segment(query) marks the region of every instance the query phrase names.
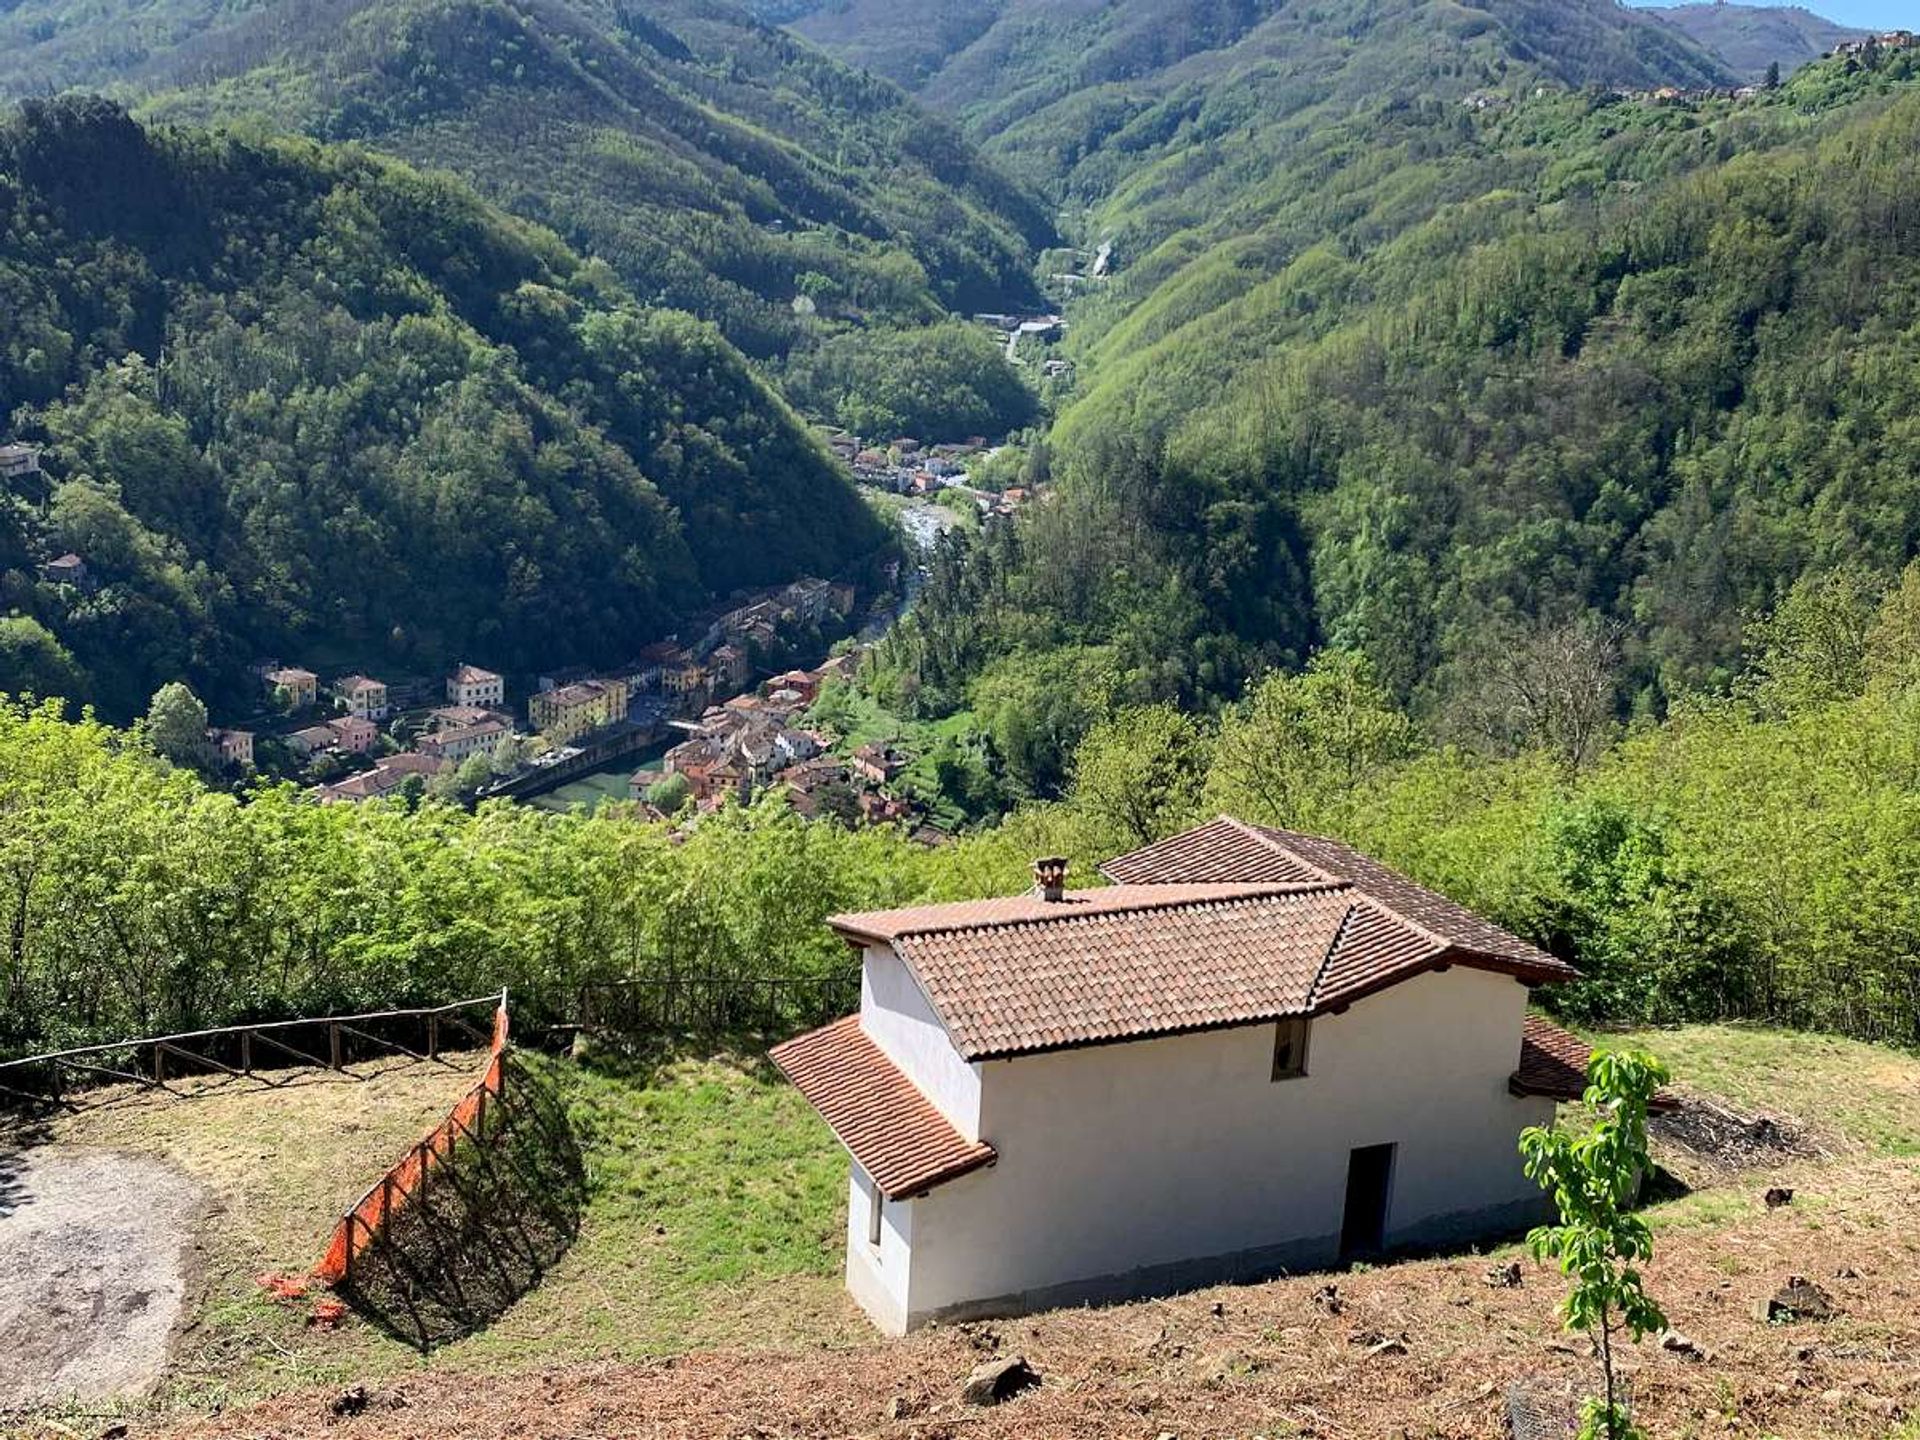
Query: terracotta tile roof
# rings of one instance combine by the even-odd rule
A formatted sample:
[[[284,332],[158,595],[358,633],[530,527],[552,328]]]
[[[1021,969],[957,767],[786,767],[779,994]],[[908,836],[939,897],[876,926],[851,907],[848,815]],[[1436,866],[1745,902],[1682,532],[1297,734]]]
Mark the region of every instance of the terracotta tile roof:
[[[1027,901],[1021,918],[993,920],[966,928],[915,929],[893,938],[894,949],[915,974],[961,1055],[972,1060],[1257,1021],[1310,1011],[1317,977],[1353,906],[1352,896],[1325,886],[1307,890],[1251,890],[1241,887],[1176,887],[1214,893],[1188,894],[1176,903],[1143,902],[1131,886],[1124,907],[1105,902],[1099,891],[1070,893],[1066,902]]]
[[[1346,882],[1387,911],[1444,946],[1477,955],[1518,962],[1571,979],[1576,973],[1571,967],[1455,903],[1341,843],[1321,837],[1252,825],[1222,816],[1208,824],[1107,862],[1101,869],[1111,880],[1129,884],[1178,883],[1266,880],[1281,874]]]
[[[835,916],[828,922],[856,943],[889,943],[912,971],[961,1055],[972,1060],[1340,1010],[1369,993],[1450,963],[1508,973],[1530,984],[1570,978],[1572,968],[1342,845],[1221,820],[1105,866],[1121,883],[1048,902],[1037,894]]]
[[[859,1015],[853,1015],[772,1048],[771,1059],[814,1107],[888,1199],[905,1198],[989,1164],[997,1158],[992,1145],[966,1139],[861,1029]]]
[[[1511,1093],[1572,1101],[1581,1100],[1585,1089],[1585,1074],[1593,1051],[1575,1036],[1537,1015],[1526,1016],[1518,1067],[1508,1082]],[[1680,1108],[1680,1098],[1669,1090],[1657,1091],[1648,1108],[1653,1111],[1670,1111]]]
[[[846,936],[867,940],[890,941],[904,935],[1066,919],[1117,910],[1141,910],[1186,905],[1201,901],[1243,898],[1275,893],[1277,886],[1245,883],[1141,886],[1118,885],[1069,892],[1063,901],[1049,902],[1032,893],[1013,896],[829,916],[828,924]]]

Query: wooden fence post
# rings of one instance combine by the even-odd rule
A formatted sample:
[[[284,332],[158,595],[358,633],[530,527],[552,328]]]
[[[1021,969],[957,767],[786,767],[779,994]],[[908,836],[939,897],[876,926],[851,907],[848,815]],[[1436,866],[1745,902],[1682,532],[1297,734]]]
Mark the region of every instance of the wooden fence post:
[[[153,1081],[156,1086],[164,1087],[165,1077],[165,1047],[155,1044],[152,1063],[153,1075]]]
[[[428,1017],[427,1055],[429,1060],[434,1060],[438,1058],[439,1038],[439,1018],[437,1014]]]
[[[338,1025],[329,1023],[328,1029],[330,1064],[331,1068],[338,1071],[343,1069],[341,1055],[341,1037]]]
[[[251,1077],[253,1069],[253,1034],[250,1030],[241,1032],[241,1054],[242,1070],[244,1074]]]

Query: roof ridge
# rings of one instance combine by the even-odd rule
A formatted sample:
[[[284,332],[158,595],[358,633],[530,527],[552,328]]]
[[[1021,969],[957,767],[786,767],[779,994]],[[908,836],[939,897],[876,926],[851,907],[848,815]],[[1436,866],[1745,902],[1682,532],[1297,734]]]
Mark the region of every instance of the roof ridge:
[[[1223,812],[1218,818],[1271,851],[1284,855],[1331,881],[1353,882],[1336,875],[1325,867],[1275,839],[1275,834],[1286,835],[1302,833],[1289,831],[1279,827],[1265,827],[1256,825]]]
[[[894,933],[893,940],[1042,925],[1050,926],[1072,921],[1089,921],[1113,916],[1193,908],[1210,905],[1236,905],[1276,898],[1358,888],[1350,882],[1331,878],[1314,882],[1192,882],[1186,885],[1153,885],[1139,887],[1146,889],[1175,890],[1208,885],[1241,891],[1235,895],[1143,897],[1138,903],[1079,911],[1063,906],[1060,914],[1029,915],[1012,918],[983,918],[905,928]]]
[[[1461,950],[1468,948],[1442,935],[1381,897],[1360,880],[1349,877],[1345,882],[1378,909],[1441,949]],[[1449,904],[1458,905],[1451,898],[1371,857],[1362,855],[1356,849],[1355,854],[1377,868],[1388,871],[1406,883]],[[1271,845],[1323,874],[1332,876],[1332,872],[1265,834],[1260,836]],[[1331,837],[1310,837],[1351,850],[1351,846]],[[1305,834],[1272,827],[1272,831],[1281,835]],[[1247,826],[1257,834],[1262,827]]]
[[[1350,903],[1329,941],[1307,992],[1307,1003],[1310,1010],[1316,1006],[1320,996],[1322,984],[1333,959],[1353,922],[1354,916],[1359,908],[1359,900]]]

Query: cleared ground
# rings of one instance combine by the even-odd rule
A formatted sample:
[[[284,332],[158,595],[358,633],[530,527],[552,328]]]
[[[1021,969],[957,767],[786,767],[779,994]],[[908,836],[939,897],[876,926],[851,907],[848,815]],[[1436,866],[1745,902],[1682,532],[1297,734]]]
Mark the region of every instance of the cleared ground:
[[[174,1330],[197,1280],[196,1229],[207,1198],[203,1187],[177,1170],[149,1157],[49,1146],[8,1155],[0,1164],[0,1409],[143,1395],[161,1376]]]
[[[144,1383],[159,1375],[158,1402],[204,1406],[323,1380],[364,1363],[365,1350],[389,1342],[366,1331],[324,1336],[307,1328],[304,1315],[266,1301],[255,1277],[268,1270],[303,1272],[313,1264],[332,1221],[471,1084],[481,1062],[477,1054],[440,1065],[401,1063],[355,1066],[356,1079],[315,1071],[286,1074],[280,1089],[225,1078],[216,1083],[176,1082],[183,1099],[136,1092],[35,1129],[27,1173],[49,1175],[0,1226],[0,1297],[44,1291],[70,1310],[75,1343],[114,1344],[116,1310],[147,1290],[154,1297],[133,1337],[163,1346],[139,1372]],[[59,1386],[96,1412],[139,1384],[82,1384]],[[187,1304],[179,1325],[154,1319],[172,1291],[156,1277],[174,1274]],[[109,1270],[95,1264],[113,1235],[124,1241]],[[37,1328],[31,1306],[16,1321],[29,1334]],[[0,1378],[12,1373],[18,1359],[0,1355]],[[183,1266],[171,1264],[184,1242],[192,1246]]]
[[[247,1260],[234,1251],[216,1264],[245,1283],[209,1286],[201,1338],[188,1337],[142,1433],[380,1436],[1020,1436],[1493,1436],[1516,1383],[1568,1390],[1588,1379],[1593,1362],[1555,1328],[1560,1279],[1525,1262],[1517,1289],[1487,1284],[1490,1257],[1462,1256],[922,1334],[901,1342],[876,1341],[839,1290],[844,1161],[817,1119],[763,1065],[727,1056],[586,1072],[555,1065],[586,1149],[593,1190],[579,1243],[540,1288],[491,1328],[423,1360],[358,1320],[335,1334],[311,1331],[250,1288],[254,1269],[304,1260],[334,1207],[296,1195],[306,1179],[260,1197]],[[1660,1436],[1917,1436],[1906,1415],[1920,1409],[1920,1246],[1910,1224],[1920,1200],[1920,1062],[1886,1049],[1726,1026],[1641,1036],[1672,1059],[1684,1085],[1710,1088],[1741,1119],[1767,1109],[1794,1147],[1752,1159],[1666,1149],[1665,1168],[1694,1189],[1657,1205],[1653,1290],[1706,1359],[1645,1345],[1631,1356],[1639,1409]],[[179,1134],[181,1111],[140,1117],[190,1174],[185,1156],[232,1147],[232,1159],[300,1146],[302,1102],[268,1109],[217,1146]],[[982,1354],[1023,1352],[1046,1376],[1042,1388],[992,1412],[959,1408],[958,1382]],[[1762,1324],[1752,1308],[1793,1273],[1826,1287],[1839,1313],[1827,1323]],[[340,1141],[385,1153],[419,1126]],[[364,1413],[335,1415],[336,1397],[355,1384],[370,1394]],[[1793,1203],[1769,1210],[1761,1194],[1778,1183],[1795,1188]]]

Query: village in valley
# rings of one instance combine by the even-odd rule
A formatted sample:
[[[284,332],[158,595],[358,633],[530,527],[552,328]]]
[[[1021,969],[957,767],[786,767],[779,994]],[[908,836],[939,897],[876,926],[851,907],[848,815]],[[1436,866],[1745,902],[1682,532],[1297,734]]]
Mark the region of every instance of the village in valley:
[[[788,655],[800,638],[845,631],[857,597],[853,585],[809,578],[769,590],[646,647],[626,664],[595,671],[561,671],[536,677],[521,704],[513,704],[506,675],[462,662],[441,677],[390,682],[357,672],[326,678],[301,665],[266,659],[254,667],[272,718],[268,729],[212,728],[209,738],[223,766],[236,774],[269,769],[310,779],[312,798],[322,803],[352,803],[415,792],[471,801],[496,796],[527,800],[577,775],[607,770],[625,756],[666,749],[630,771],[625,795],[650,820],[708,811],[730,801],[746,802],[772,786],[787,786],[797,809],[860,824],[908,820],[915,806],[888,788],[905,766],[897,752],[871,743],[837,754],[839,736],[809,724],[808,713],[825,683],[850,680],[862,650],[851,641],[813,668],[790,668],[765,677],[766,658]]]

